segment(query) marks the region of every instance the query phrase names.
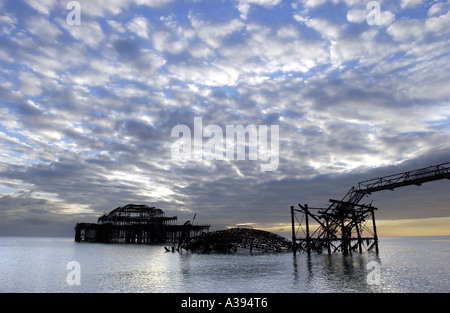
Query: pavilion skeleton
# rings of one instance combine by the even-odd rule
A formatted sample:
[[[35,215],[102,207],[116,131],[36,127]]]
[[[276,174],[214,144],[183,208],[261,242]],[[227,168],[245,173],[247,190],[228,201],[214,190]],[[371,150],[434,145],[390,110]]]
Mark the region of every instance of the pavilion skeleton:
[[[325,249],[329,253],[340,251],[346,253],[357,251],[362,252],[363,248],[369,251],[374,249],[378,254],[378,239],[374,211],[378,209],[371,205],[359,204],[363,197],[377,191],[390,190],[400,187],[412,185],[419,186],[423,183],[443,179],[450,179],[450,161],[441,164],[383,177],[363,181],[358,183],[358,187],[352,187],[347,193],[342,200],[329,199],[331,203],[328,208],[311,208],[306,205],[298,204],[298,209],[291,205],[292,240],[294,254],[297,250],[306,251],[309,255],[312,251],[320,253]],[[309,227],[311,222],[319,226],[313,230]],[[303,236],[298,238],[298,231],[303,230]],[[299,220],[298,212],[301,216]]]
[[[99,217],[97,223],[77,223],[75,227],[75,242],[82,242],[121,243],[148,243],[181,242],[209,230],[210,225],[205,225],[193,224],[193,220],[185,222],[183,225],[178,225],[176,216],[167,217],[161,209],[144,205],[129,204],[123,207],[119,207],[106,214]]]

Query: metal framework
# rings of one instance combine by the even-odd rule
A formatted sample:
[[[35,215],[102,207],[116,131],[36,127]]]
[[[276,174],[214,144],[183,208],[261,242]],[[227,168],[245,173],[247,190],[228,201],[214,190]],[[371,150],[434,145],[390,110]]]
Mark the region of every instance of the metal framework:
[[[370,194],[374,192],[388,189],[393,190],[396,188],[411,185],[421,186],[422,183],[443,179],[450,179],[450,162],[446,162],[441,164],[397,174],[386,176],[384,177],[371,179],[363,181],[358,184],[358,190],[366,194]]]
[[[354,205],[352,209],[347,211],[330,211],[325,208],[309,208],[307,204],[303,205],[299,204],[297,210],[291,205],[292,230],[293,238],[292,236],[294,254],[298,250],[306,251],[309,255],[312,251],[319,253],[326,249],[329,254],[340,251],[346,253],[354,251],[362,252],[363,248],[369,251],[375,248],[378,254],[378,239],[376,229],[375,216],[374,211],[378,209],[370,205]],[[302,220],[298,219],[296,212],[302,213]],[[344,204],[343,202],[335,200],[330,200],[334,203]],[[303,236],[298,237],[298,234],[301,229]],[[297,221],[298,229],[294,229]],[[312,228],[311,223],[317,226]]]
[[[189,221],[182,225],[176,225],[177,217],[166,217],[164,212],[158,208],[145,205],[129,204],[123,207],[119,207],[110,212],[99,217],[97,223],[77,223],[75,230],[75,242],[85,241],[90,242],[117,243],[147,243],[170,242],[177,242],[186,237],[195,236],[200,234],[204,231],[209,229],[210,225],[194,225]]]
[[[378,239],[374,211],[378,209],[370,205],[360,205],[359,203],[365,195],[369,195],[373,192],[384,190],[392,190],[396,188],[411,185],[421,186],[422,183],[444,179],[450,179],[450,161],[441,164],[383,177],[366,180],[358,183],[358,188],[352,187],[347,193],[342,200],[329,199],[331,203],[328,208],[310,208],[306,205],[298,204],[298,210],[291,206],[292,239],[294,253],[298,250],[306,251],[309,255],[312,251],[319,253],[326,249],[330,253],[340,251],[347,253],[355,251],[362,252],[363,248],[369,251],[373,249],[378,253]],[[310,222],[317,225],[314,230],[310,228]],[[297,217],[297,212],[302,214],[301,219]],[[297,235],[302,230],[302,236]]]

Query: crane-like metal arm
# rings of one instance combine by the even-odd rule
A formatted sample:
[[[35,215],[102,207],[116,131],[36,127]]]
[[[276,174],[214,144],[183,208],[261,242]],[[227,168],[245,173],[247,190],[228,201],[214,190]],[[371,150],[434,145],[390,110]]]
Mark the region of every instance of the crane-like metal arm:
[[[419,186],[423,183],[443,179],[450,179],[450,162],[440,164],[424,168],[378,178],[366,180],[359,183],[357,190],[364,193],[369,194],[373,192],[384,190],[392,190],[395,188],[411,185],[415,185]]]

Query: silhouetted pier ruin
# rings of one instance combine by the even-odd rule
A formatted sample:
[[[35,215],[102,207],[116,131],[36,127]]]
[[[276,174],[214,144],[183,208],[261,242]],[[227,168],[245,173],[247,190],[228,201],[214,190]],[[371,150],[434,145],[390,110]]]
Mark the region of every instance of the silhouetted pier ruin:
[[[129,204],[123,207],[119,207],[110,212],[99,217],[97,223],[77,223],[75,229],[75,242],[127,243],[174,243],[171,248],[165,247],[167,251],[179,251],[183,249],[194,252],[233,252],[244,249],[247,251],[280,252],[293,250],[294,253],[300,251],[321,253],[326,250],[329,254],[336,252],[350,253],[375,250],[378,254],[378,238],[375,217],[376,208],[369,204],[360,204],[361,200],[373,192],[388,190],[411,185],[419,186],[423,183],[443,179],[450,179],[450,161],[437,165],[360,182],[357,187],[352,187],[341,200],[329,199],[330,205],[326,208],[316,208],[310,207],[306,204],[298,204],[298,208],[291,206],[292,241],[273,233],[265,231],[241,227],[209,232],[210,225],[199,225],[193,223],[194,219],[178,226],[176,216],[169,217],[160,209],[143,205]]]
[[[154,243],[175,242],[199,235],[205,231],[209,230],[210,225],[195,225],[189,221],[181,225],[176,224],[177,220],[177,216],[167,217],[161,209],[144,205],[129,204],[123,207],[119,207],[110,212],[99,217],[97,223],[77,223],[75,229],[75,242],[82,242],[119,243]]]
[[[306,204],[298,204],[298,208],[291,206],[291,216],[293,251],[304,251],[309,254],[313,252],[322,253],[325,249],[328,253],[337,252],[350,253],[354,251],[362,252],[364,248],[368,251],[375,250],[378,254],[378,238],[374,213],[377,209],[371,205],[359,204],[363,197],[375,192],[385,190],[393,190],[400,187],[412,185],[421,186],[422,183],[444,179],[450,179],[450,161],[441,164],[392,175],[366,180],[359,183],[357,187],[352,187],[347,193],[342,200],[329,199],[331,203],[328,208],[311,208]]]

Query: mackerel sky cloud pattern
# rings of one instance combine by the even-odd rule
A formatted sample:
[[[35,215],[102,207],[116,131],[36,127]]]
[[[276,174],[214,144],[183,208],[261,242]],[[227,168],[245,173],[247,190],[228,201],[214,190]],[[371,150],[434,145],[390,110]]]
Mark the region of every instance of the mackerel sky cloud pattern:
[[[80,1],[80,25],[69,25],[66,18],[70,11],[65,0],[0,1],[0,234],[64,234],[70,236],[76,221],[94,221],[102,213],[130,203],[154,205],[188,220],[197,212],[198,219],[222,227],[245,223],[281,231],[289,221],[289,206],[301,202],[324,207],[329,198],[341,198],[352,185],[364,179],[449,161],[450,151],[450,1],[399,0],[380,1],[381,25],[367,24],[367,1],[353,0],[247,0],[223,1],[189,0],[138,0]],[[261,172],[259,163],[246,160],[220,160],[182,161],[171,158],[172,127],[182,124],[193,129],[194,117],[201,117],[205,125],[279,125],[279,166],[275,172]],[[419,190],[412,188],[389,196],[403,199],[393,202],[374,196],[381,220],[448,218],[448,184],[442,182]]]

